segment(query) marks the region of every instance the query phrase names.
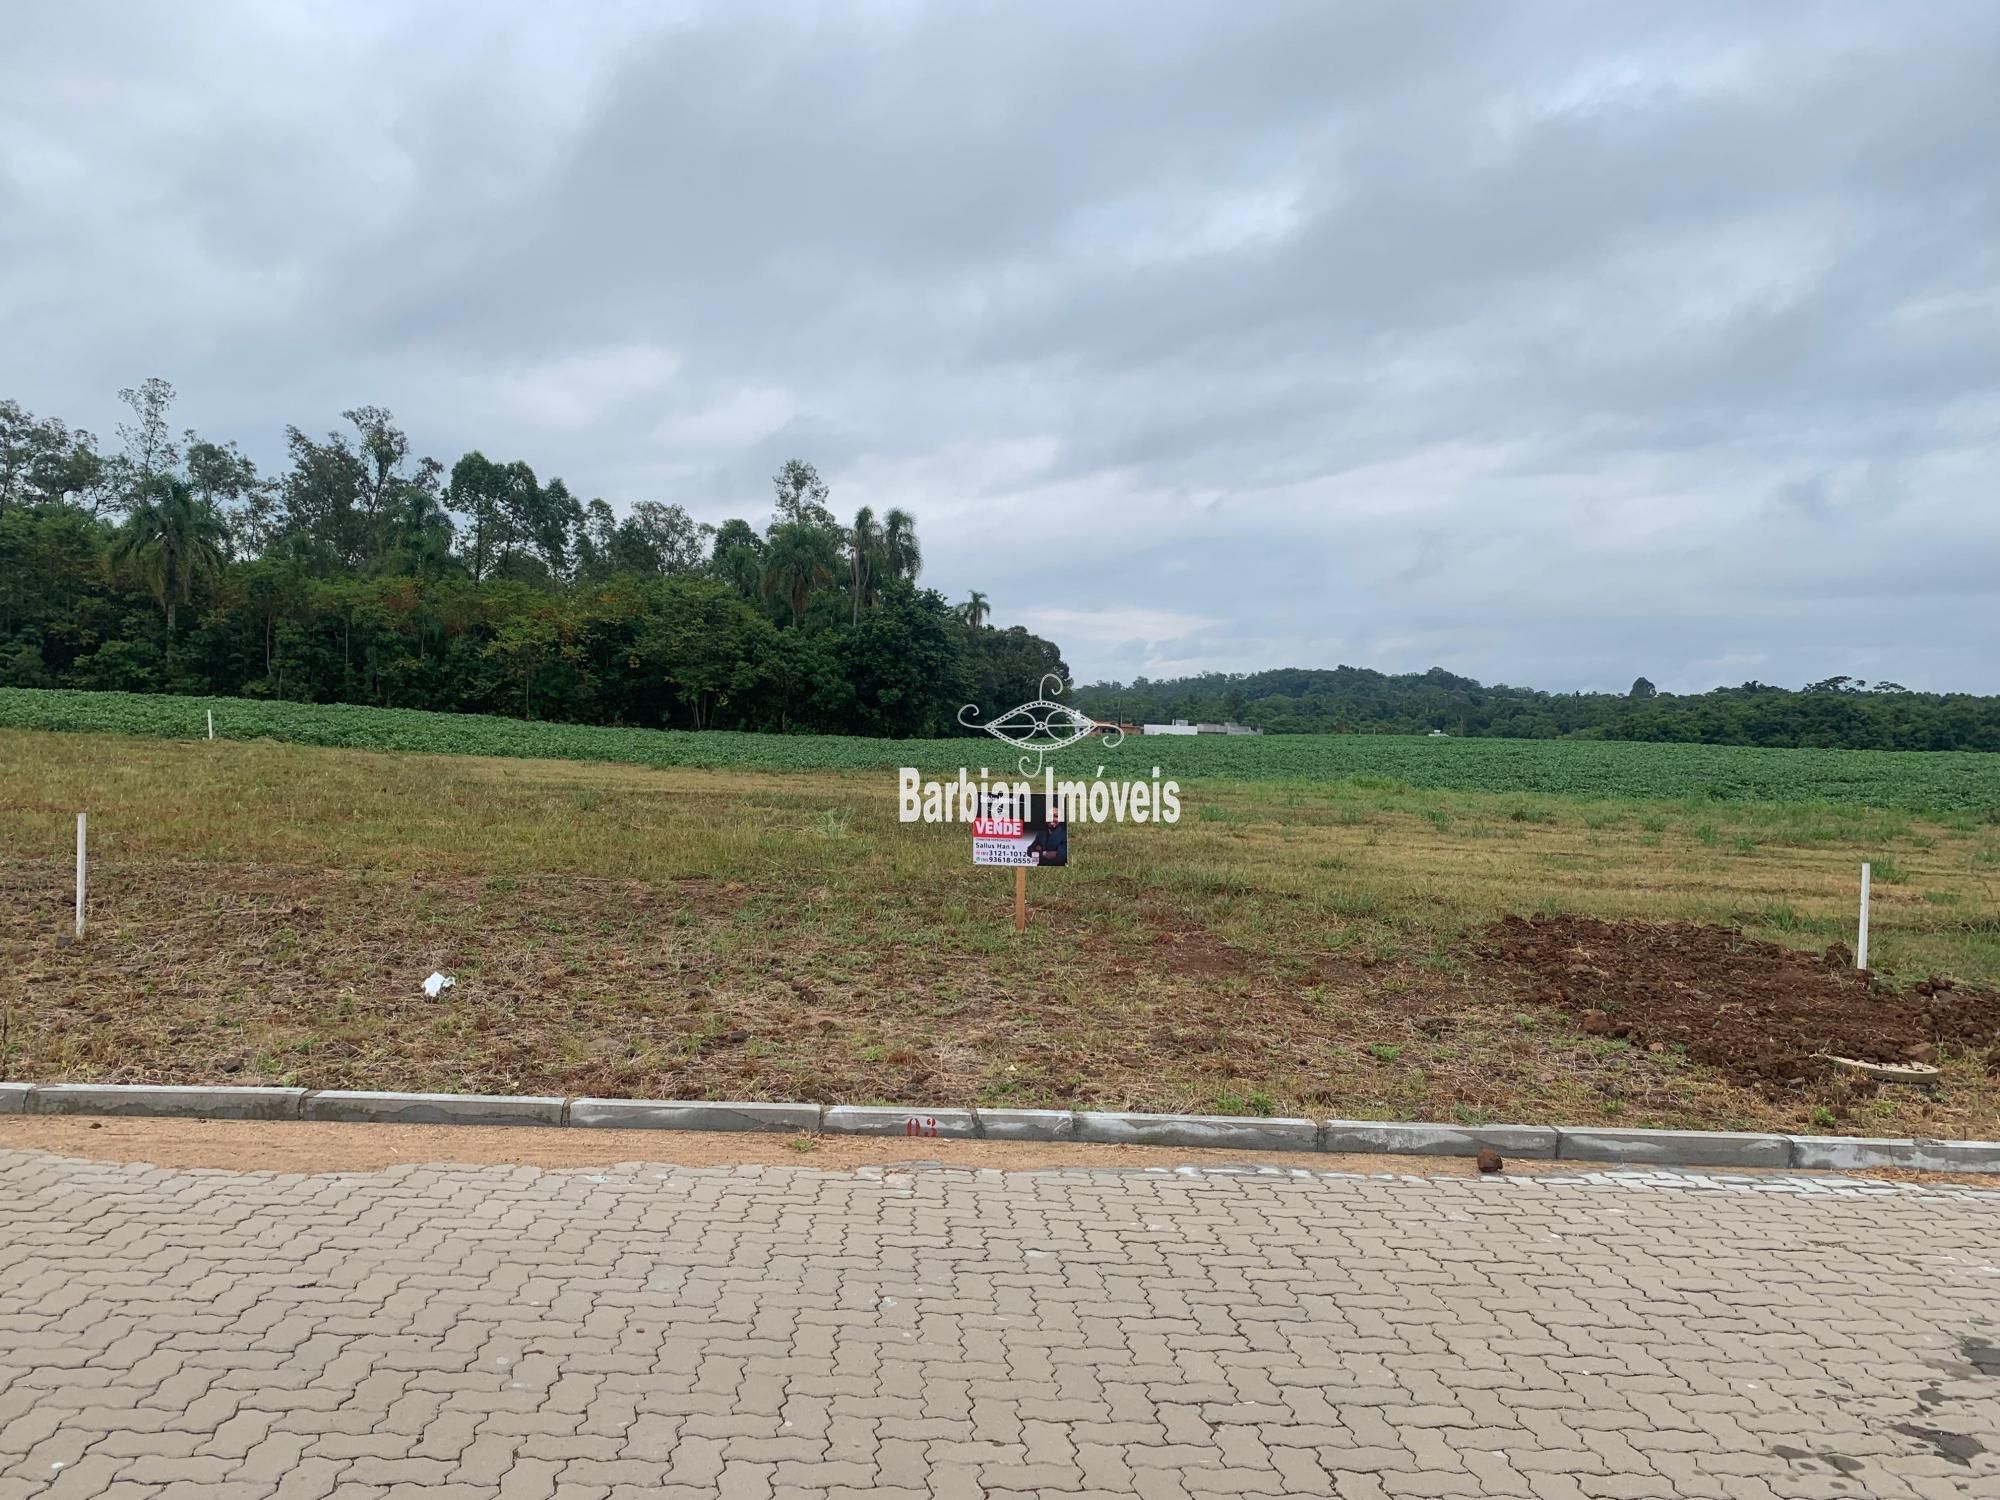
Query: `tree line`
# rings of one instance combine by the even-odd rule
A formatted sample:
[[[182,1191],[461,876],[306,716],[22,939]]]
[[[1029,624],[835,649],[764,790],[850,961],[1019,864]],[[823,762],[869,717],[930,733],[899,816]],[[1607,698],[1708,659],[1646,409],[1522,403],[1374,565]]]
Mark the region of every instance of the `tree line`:
[[[1478,682],[1437,668],[1421,673],[1393,674],[1342,665],[1330,670],[1283,669],[1245,674],[1212,673],[1178,679],[1096,683],[1078,690],[1077,706],[1100,717],[1135,722],[1235,720],[1274,733],[1444,733],[1457,736],[1608,739],[1793,747],[2000,751],[2000,697],[1912,692],[1898,684],[1835,676],[1794,691],[1753,681],[1700,694],[1662,694],[1643,676],[1626,693],[1560,693]]]
[[[173,386],[156,378],[118,393],[129,413],[112,443],[0,399],[0,686],[101,688],[487,712],[574,722],[924,737],[960,733],[959,706],[976,702],[986,722],[1039,694],[1044,673],[1068,675],[1057,646],[1020,628],[996,629],[984,593],[954,605],[918,582],[924,560],[914,518],[900,508],[836,518],[827,485],[809,463],[792,459],[775,474],[770,520],[698,524],[681,505],[641,500],[619,514],[601,497],[582,502],[561,479],[474,450],[449,466],[418,455],[387,409],[362,405],[341,414],[346,427],[317,437],[288,426],[283,472],[267,475],[236,445],[172,428]],[[1432,671],[1401,675],[1345,666],[1091,684],[1074,699],[1080,709],[1116,721],[1235,720],[1274,733],[1384,733],[1621,739],[1755,745],[2000,751],[2000,698],[1926,693],[1839,676],[1793,691],[1755,682],[1693,695],[1660,693],[1643,677],[1626,693],[1554,694]]]
[[[914,517],[899,508],[836,519],[827,485],[809,462],[789,460],[775,476],[771,520],[698,524],[681,505],[642,500],[620,515],[601,497],[585,501],[525,463],[468,452],[450,466],[418,455],[387,409],[360,405],[323,437],[287,427],[284,471],[267,476],[238,445],[172,429],[173,386],[155,378],[118,394],[131,414],[107,446],[89,432],[0,400],[0,685],[207,694],[498,713],[575,722],[908,736],[957,734],[959,706],[974,701],[990,716],[1035,695],[1043,673],[1067,673],[1057,646],[1018,627],[997,629],[981,592],[954,606],[918,581],[924,559]]]

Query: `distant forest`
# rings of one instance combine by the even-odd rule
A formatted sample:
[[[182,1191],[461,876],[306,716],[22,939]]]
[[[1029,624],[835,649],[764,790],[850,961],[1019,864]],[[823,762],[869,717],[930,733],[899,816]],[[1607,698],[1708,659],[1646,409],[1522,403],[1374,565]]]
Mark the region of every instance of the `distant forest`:
[[[928,737],[960,732],[956,714],[970,700],[991,716],[1036,695],[1043,673],[1066,673],[1057,646],[1019,627],[996,629],[983,593],[953,604],[918,583],[923,558],[914,517],[899,509],[834,516],[827,486],[809,463],[793,459],[775,475],[762,529],[741,518],[702,526],[679,505],[639,499],[620,514],[601,497],[586,502],[524,461],[467,452],[450,465],[417,456],[389,411],[368,405],[343,412],[345,426],[319,437],[289,426],[284,470],[267,475],[235,444],[172,428],[173,386],[156,378],[119,394],[132,415],[107,446],[90,433],[0,399],[0,685],[203,694],[477,712],[586,723]]]
[[[1550,693],[1498,684],[1491,686],[1439,669],[1400,675],[1341,665],[1331,670],[1291,669],[1091,685],[1078,689],[1077,706],[1101,718],[1137,722],[1238,722],[1274,733],[1441,733],[1474,737],[1610,739],[1787,747],[2000,751],[2000,697],[1911,692],[1897,684],[1837,676],[1795,691],[1755,682],[1688,696],[1660,693],[1642,676],[1627,693]]]

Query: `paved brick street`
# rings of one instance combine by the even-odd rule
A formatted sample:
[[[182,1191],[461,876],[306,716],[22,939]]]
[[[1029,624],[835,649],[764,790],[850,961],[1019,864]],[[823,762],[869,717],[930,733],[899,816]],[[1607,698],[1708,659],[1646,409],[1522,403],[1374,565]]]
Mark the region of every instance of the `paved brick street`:
[[[735,1496],[1273,1495],[1854,1497],[2000,1495],[2000,1193],[1645,1175],[1478,1179],[1185,1172],[435,1167],[313,1177],[161,1170],[0,1150],[0,1497]]]

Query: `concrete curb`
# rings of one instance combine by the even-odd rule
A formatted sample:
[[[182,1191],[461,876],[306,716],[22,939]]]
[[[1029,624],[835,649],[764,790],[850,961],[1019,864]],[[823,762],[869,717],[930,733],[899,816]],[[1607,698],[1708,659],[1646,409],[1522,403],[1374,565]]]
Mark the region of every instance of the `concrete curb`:
[[[1801,1136],[1788,1138],[1793,1151],[1790,1165],[1801,1168],[1836,1171],[1888,1167],[1967,1172],[2000,1172],[2000,1142],[1993,1142]]]
[[[983,1138],[999,1140],[1070,1141],[1076,1139],[1077,1115],[1072,1111],[1035,1109],[979,1109],[975,1111]]]
[[[979,1136],[978,1120],[973,1110],[958,1108],[914,1111],[898,1106],[831,1105],[822,1110],[821,1128],[829,1133],[930,1138],[972,1139]]]
[[[492,1096],[246,1087],[0,1083],[0,1116],[31,1114],[544,1126],[657,1130],[816,1132],[892,1137],[1095,1142],[1246,1150],[1469,1156],[1488,1146],[1505,1156],[1639,1166],[1750,1167],[1834,1171],[1897,1168],[2000,1174],[2000,1142],[1575,1127],[1422,1123],[1031,1110],[801,1104],[761,1101],[650,1101],[548,1096]]]
[[[583,1128],[657,1129],[757,1132],[816,1132],[820,1127],[821,1107],[810,1104],[686,1101],[655,1102],[617,1099],[578,1098],[571,1101],[567,1124]]]
[[[1086,1142],[1227,1148],[1264,1151],[1318,1150],[1321,1129],[1317,1121],[1299,1118],[1233,1117],[1086,1112],[1077,1114],[1075,1139]]]
[[[1559,1129],[1558,1159],[1625,1162],[1665,1165],[1752,1167],[1785,1167],[1792,1164],[1791,1139],[1780,1135],[1734,1132],[1698,1132],[1638,1129]]]
[[[306,1090],[293,1088],[57,1084],[32,1086],[27,1108],[33,1113],[51,1115],[69,1114],[226,1119],[282,1120],[298,1118]]]
[[[306,1120],[351,1122],[561,1126],[565,1121],[568,1100],[554,1096],[491,1096],[358,1091],[321,1091],[305,1095],[301,1117]]]
[[[1488,1147],[1506,1156],[1534,1159],[1553,1159],[1558,1155],[1559,1133],[1554,1127],[1506,1125],[1478,1126],[1448,1126],[1435,1124],[1328,1120],[1320,1149],[1335,1152],[1471,1156]]]

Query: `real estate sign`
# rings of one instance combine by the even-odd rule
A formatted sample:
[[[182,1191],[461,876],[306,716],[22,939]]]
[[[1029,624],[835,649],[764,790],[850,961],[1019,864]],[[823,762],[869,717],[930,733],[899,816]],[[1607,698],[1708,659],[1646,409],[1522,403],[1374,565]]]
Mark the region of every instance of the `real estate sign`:
[[[992,866],[1062,866],[1067,864],[1067,829],[1060,798],[1034,792],[1024,799],[996,799],[973,823],[973,864]]]

